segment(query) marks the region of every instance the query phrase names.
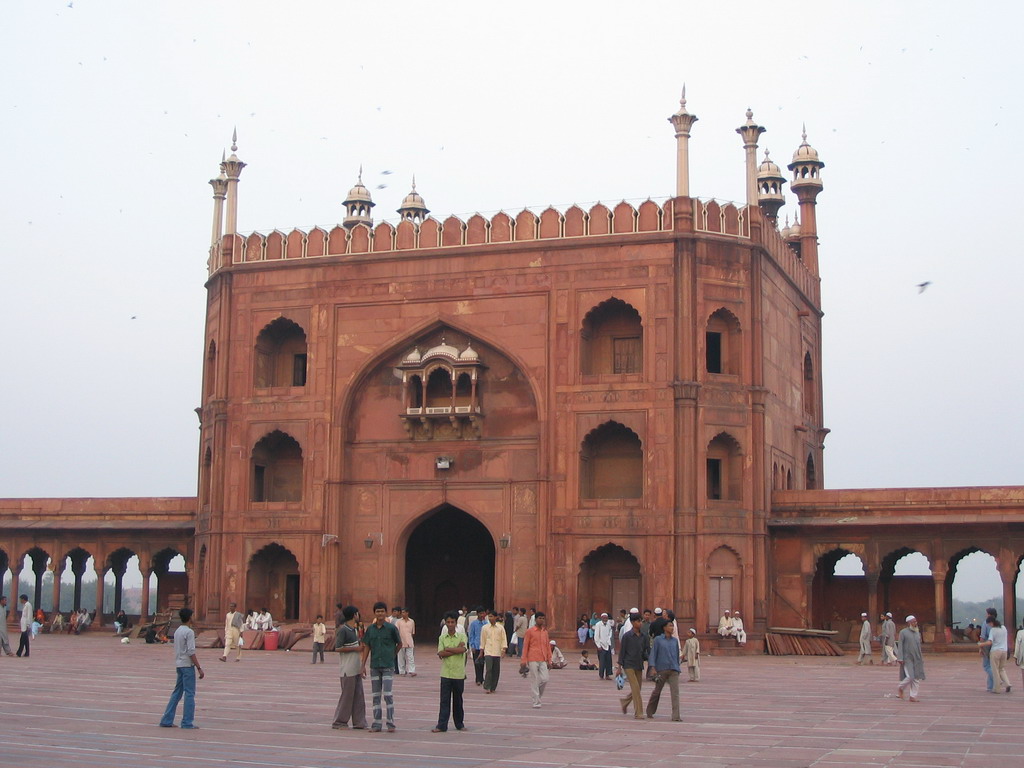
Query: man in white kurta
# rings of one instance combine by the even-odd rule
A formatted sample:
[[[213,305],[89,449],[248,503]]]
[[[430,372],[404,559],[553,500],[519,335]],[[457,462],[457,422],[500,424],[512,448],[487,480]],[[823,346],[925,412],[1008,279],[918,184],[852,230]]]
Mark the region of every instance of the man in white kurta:
[[[859,652],[857,664],[861,665],[866,657],[870,663],[873,664],[873,660],[871,657],[871,624],[867,613],[861,613],[862,625],[859,638]]]
[[[740,645],[744,645],[747,639],[742,618],[739,611],[733,613],[733,621],[732,634],[736,637],[737,641]]]
[[[724,637],[733,635],[733,621],[730,609],[726,609],[723,615],[720,619],[718,627],[718,634]]]
[[[240,661],[242,651],[242,647],[239,643],[244,622],[243,614],[237,610],[236,602],[229,603],[229,609],[225,619],[225,632],[224,651],[219,660],[226,662],[229,654],[233,647],[237,651],[235,660]]]
[[[895,624],[892,618],[892,614],[888,611],[883,617],[881,628],[882,658],[883,663],[887,665],[891,665],[896,663],[895,647],[896,641],[896,633]]]

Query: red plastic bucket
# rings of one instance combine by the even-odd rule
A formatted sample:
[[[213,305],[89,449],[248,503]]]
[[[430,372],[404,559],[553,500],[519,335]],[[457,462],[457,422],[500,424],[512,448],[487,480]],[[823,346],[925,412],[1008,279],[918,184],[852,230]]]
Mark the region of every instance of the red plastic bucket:
[[[263,648],[264,650],[273,651],[278,649],[279,645],[279,631],[264,631]]]

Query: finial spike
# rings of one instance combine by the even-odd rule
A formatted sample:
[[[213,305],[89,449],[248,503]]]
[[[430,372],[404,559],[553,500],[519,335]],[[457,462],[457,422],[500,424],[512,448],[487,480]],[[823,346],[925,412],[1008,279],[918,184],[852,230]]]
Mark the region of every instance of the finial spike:
[[[236,152],[238,148],[237,145],[237,130],[236,126],[233,130],[232,139],[232,143],[231,148],[232,152]]]
[[[362,185],[362,177],[363,167],[361,163],[359,167],[358,178],[358,183]]]
[[[806,127],[806,123],[802,123],[802,139],[804,143],[806,143],[807,137]]]
[[[226,150],[222,149],[222,158],[221,163],[222,163],[226,162]]]
[[[686,101],[686,87],[685,82],[682,87],[682,90],[680,102],[680,106],[685,109]]]
[[[415,174],[413,174],[412,177],[412,191],[415,192],[416,190],[416,185]]]

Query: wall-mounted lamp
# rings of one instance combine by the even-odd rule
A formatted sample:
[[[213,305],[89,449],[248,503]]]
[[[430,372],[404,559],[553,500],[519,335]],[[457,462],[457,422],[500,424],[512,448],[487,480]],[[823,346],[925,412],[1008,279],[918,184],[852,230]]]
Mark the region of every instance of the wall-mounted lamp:
[[[368,533],[366,538],[364,540],[364,545],[368,550],[372,549],[375,541],[379,543],[382,548],[383,544],[383,532],[378,532],[376,533]]]
[[[511,540],[511,534],[503,534],[499,540],[499,544],[501,549],[506,549],[510,546]]]
[[[333,534],[328,534],[324,533],[322,537],[322,547],[326,547],[330,543],[338,543],[338,536]]]
[[[451,468],[454,463],[454,458],[449,456],[438,456],[435,461],[435,467],[439,470],[447,470]]]

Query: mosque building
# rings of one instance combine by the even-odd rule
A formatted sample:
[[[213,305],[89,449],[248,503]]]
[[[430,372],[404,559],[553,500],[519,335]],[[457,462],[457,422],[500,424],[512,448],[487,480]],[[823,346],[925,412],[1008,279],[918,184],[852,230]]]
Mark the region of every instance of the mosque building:
[[[201,400],[197,497],[185,499],[0,499],[0,566],[20,575],[25,554],[36,576],[71,565],[78,602],[86,562],[94,562],[102,602],[104,572],[114,571],[118,596],[127,558],[138,554],[144,574],[158,574],[159,606],[188,602],[204,622],[217,623],[231,601],[305,623],[340,601],[367,608],[379,598],[431,621],[453,606],[533,606],[547,611],[558,634],[570,634],[579,614],[633,607],[673,607],[681,625],[711,632],[725,608],[741,611],[754,650],[768,627],[821,627],[838,618],[912,609],[925,624],[948,625],[956,564],[979,549],[994,555],[1004,587],[1004,615],[1011,617],[1024,544],[1024,487],[824,490],[826,429],[822,398],[822,318],[816,209],[825,163],[804,135],[784,168],[757,149],[764,129],[749,110],[738,132],[745,157],[746,200],[738,205],[690,196],[688,143],[695,123],[684,96],[670,120],[676,138],[676,190],[669,200],[434,219],[414,181],[393,222],[374,220],[375,201],[360,177],[344,199],[344,221],[330,228],[243,234],[236,229],[243,162],[234,143],[215,180]],[[929,558],[931,577],[898,576],[895,563],[913,551]],[[851,553],[861,558],[864,576],[836,577],[835,562]],[[779,226],[786,184],[797,202],[792,225]],[[186,573],[173,579],[166,562],[181,553]]]

